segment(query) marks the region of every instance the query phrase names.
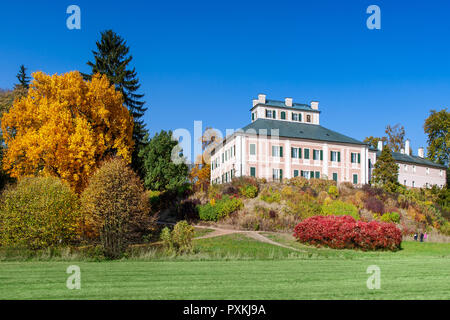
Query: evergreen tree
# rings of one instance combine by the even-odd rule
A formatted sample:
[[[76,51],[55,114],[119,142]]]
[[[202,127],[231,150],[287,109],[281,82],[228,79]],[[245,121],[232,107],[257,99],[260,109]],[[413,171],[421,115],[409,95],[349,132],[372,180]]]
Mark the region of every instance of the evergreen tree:
[[[101,40],[96,42],[97,51],[92,51],[94,56],[95,61],[86,63],[91,67],[91,75],[83,74],[84,78],[89,80],[93,74],[98,73],[105,74],[108,78],[122,94],[124,99],[124,103],[127,107],[134,120],[133,138],[135,145],[132,157],[132,166],[142,177],[142,159],[139,158],[139,151],[147,144],[146,134],[148,133],[142,118],[146,110],[145,103],[142,99],[144,95],[136,93],[140,87],[139,81],[135,68],[131,68],[129,65],[132,60],[126,41],[112,30],[108,30],[101,33]]]
[[[178,142],[174,140],[171,131],[167,132],[162,130],[159,134],[157,133],[141,151],[140,155],[143,157],[144,180],[144,184],[147,189],[158,191],[177,191],[181,188],[186,185],[188,176],[189,174],[187,165],[182,161],[178,162],[172,160],[172,154],[180,153],[178,149]]]
[[[14,86],[17,88],[27,89],[29,88],[30,78],[26,73],[26,69],[24,65],[21,65],[18,73],[16,76],[17,80],[18,78],[19,83]]]
[[[380,156],[377,160],[374,166],[373,175],[373,180],[374,184],[383,187],[386,191],[391,192],[395,192],[397,188],[398,184],[398,172],[399,168],[394,159],[391,150],[389,146],[384,146]]]

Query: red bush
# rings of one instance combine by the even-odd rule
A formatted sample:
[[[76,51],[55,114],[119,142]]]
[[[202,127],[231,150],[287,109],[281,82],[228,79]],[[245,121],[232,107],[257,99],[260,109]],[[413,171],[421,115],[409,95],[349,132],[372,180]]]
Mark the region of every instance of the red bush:
[[[352,216],[315,216],[304,220],[294,228],[294,235],[300,242],[305,243],[339,249],[350,248],[350,249],[357,248],[364,250],[375,250],[379,249],[396,250],[400,248],[402,237],[401,231],[394,224],[374,221],[368,222],[356,221]]]

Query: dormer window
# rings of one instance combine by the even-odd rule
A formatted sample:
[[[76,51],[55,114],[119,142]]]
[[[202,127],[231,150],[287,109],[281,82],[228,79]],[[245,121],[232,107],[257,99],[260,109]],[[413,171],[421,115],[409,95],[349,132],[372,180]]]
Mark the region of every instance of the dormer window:
[[[310,123],[311,121],[311,115],[307,115],[306,118],[306,122]]]
[[[284,120],[286,119],[286,112],[284,111],[283,110],[280,114],[281,119]]]
[[[296,113],[292,113],[292,120],[294,121],[298,121],[298,114]]]

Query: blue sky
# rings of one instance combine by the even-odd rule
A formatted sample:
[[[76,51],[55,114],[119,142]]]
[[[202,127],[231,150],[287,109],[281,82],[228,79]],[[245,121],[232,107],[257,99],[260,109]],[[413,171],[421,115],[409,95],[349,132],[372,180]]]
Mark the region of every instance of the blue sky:
[[[91,59],[100,31],[111,28],[127,40],[149,109],[144,119],[152,135],[161,130],[184,128],[193,131],[193,120],[203,120],[203,126],[211,126],[224,131],[227,127],[237,129],[249,123],[251,102],[261,92],[269,98],[281,100],[290,96],[297,102],[320,101],[321,125],[361,140],[367,135],[382,136],[386,125],[400,123],[404,125],[415,155],[419,146],[427,146],[422,125],[430,110],[446,108],[450,99],[450,25],[448,1],[229,1],[83,1],[65,1],[3,2],[0,14],[2,37],[0,44],[0,88],[12,88],[20,64],[25,64],[30,71],[40,70],[51,74],[77,70],[88,72],[86,62]],[[66,7],[76,3],[81,9],[81,30],[67,30],[66,25]],[[373,3],[381,8],[381,30],[369,30],[366,26],[366,8]]]

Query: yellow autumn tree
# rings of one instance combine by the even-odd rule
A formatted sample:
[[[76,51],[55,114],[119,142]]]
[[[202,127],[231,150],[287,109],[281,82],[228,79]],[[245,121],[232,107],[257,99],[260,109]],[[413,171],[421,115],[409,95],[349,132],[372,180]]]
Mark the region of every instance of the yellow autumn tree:
[[[65,74],[52,76],[38,72],[33,74],[33,80],[26,96],[14,102],[13,107],[1,117],[1,126],[6,146],[2,167],[13,177],[19,178],[32,175],[49,175],[56,176],[67,182],[79,193],[86,185],[87,179],[98,167],[101,161],[110,154],[122,157],[127,163],[131,162],[133,121],[127,109],[123,104],[123,97],[108,80],[106,76],[94,75],[91,81],[84,81],[79,72],[70,72]]]

